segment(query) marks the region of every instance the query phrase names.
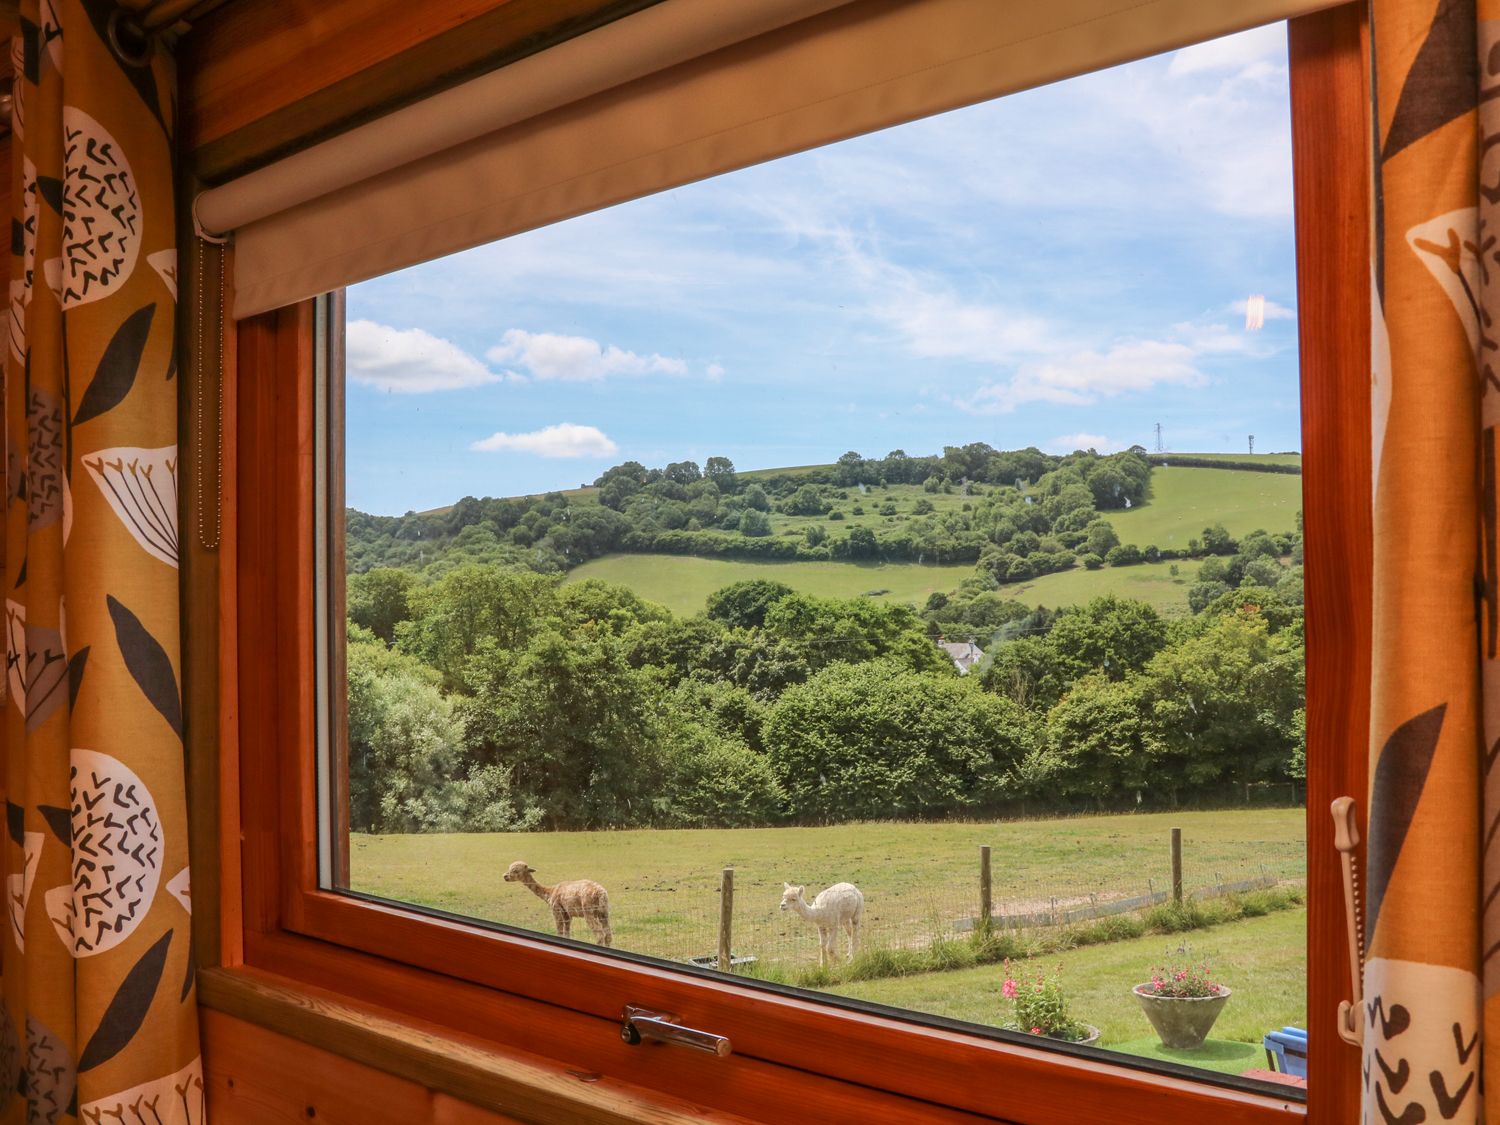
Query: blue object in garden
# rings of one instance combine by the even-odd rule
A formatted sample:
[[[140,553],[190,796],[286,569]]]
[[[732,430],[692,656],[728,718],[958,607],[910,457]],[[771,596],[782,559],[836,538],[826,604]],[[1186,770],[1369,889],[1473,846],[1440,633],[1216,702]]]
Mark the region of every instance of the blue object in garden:
[[[1281,1030],[1268,1032],[1263,1041],[1269,1067],[1284,1074],[1306,1078],[1308,1073],[1307,1052],[1307,1030],[1284,1026]]]

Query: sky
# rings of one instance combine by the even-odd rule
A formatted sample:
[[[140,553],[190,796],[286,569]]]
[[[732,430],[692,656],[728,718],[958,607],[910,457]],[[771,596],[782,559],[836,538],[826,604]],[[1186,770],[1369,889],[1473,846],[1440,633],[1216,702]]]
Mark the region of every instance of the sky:
[[[564,222],[358,284],[348,289],[346,474],[349,505],[383,515],[445,506],[465,495],[513,496],[581,485],[628,458],[651,465],[723,454],[745,469],[831,462],[849,449],[877,458],[898,447],[915,456],[974,441],[1047,450],[1156,448],[1156,423],[1169,452],[1244,451],[1253,433],[1257,452],[1300,450],[1286,27],[1278,24],[755,166]],[[1246,301],[1264,298],[1264,327],[1247,328]]]

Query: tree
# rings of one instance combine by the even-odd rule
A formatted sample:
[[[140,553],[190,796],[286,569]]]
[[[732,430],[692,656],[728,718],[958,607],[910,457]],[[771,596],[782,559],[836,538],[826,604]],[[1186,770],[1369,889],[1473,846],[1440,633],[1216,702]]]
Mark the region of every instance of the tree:
[[[1111,566],[1122,566],[1140,564],[1143,560],[1142,552],[1139,547],[1133,544],[1124,544],[1111,549],[1105,556],[1106,562]]]
[[[1080,679],[1047,715],[1048,783],[1065,795],[1091,797],[1102,804],[1106,799],[1134,794],[1152,788],[1163,749],[1160,734],[1142,696],[1139,678],[1114,679],[1095,673]]]
[[[1100,510],[1119,509],[1129,506],[1127,501],[1131,501],[1132,483],[1122,472],[1112,466],[1105,465],[1093,473],[1088,480],[1088,485],[1093,497],[1095,507]]]
[[[830,506],[816,485],[803,485],[779,505],[780,510],[785,514],[801,516],[817,516],[826,513]]]
[[[650,823],[661,813],[657,802],[670,771],[665,691],[656,675],[630,666],[624,648],[612,638],[577,634],[570,637],[546,626],[516,652],[486,642],[469,662],[464,683],[470,697],[463,708],[468,738],[481,762],[509,770],[517,799],[536,810],[543,827],[553,830],[617,827]]]
[[[1058,666],[1074,679],[1094,671],[1115,682],[1140,669],[1167,644],[1166,624],[1152,607],[1143,602],[1107,595],[1056,616],[1047,640],[1058,656]]]
[[[1200,613],[1211,603],[1223,595],[1231,592],[1231,587],[1223,581],[1197,581],[1189,588],[1188,597],[1189,607],[1194,614]]]
[[[702,479],[702,473],[697,463],[693,461],[688,460],[668,464],[663,471],[664,479],[673,483],[686,485]]]
[[[1290,630],[1272,636],[1265,618],[1251,611],[1221,615],[1205,629],[1156,654],[1142,674],[1142,695],[1159,733],[1165,756],[1162,774],[1189,788],[1222,780],[1240,783],[1287,777],[1296,741],[1295,714],[1303,705],[1303,652],[1300,637]]]
[[[1086,537],[1085,542],[1087,551],[1105,557],[1110,550],[1119,545],[1120,540],[1113,526],[1106,520],[1096,519],[1085,527]]]
[[[865,482],[868,474],[867,462],[857,451],[848,451],[839,457],[834,467],[833,482],[837,487],[846,487]]]
[[[846,549],[848,557],[858,559],[875,557],[879,551],[878,543],[873,530],[867,527],[857,526],[850,529],[846,542]]]
[[[789,688],[769,712],[764,729],[767,759],[786,793],[789,810],[796,819],[818,824],[860,819],[928,817],[986,812],[1016,792],[1017,772],[1038,741],[1034,725],[1017,706],[954,678],[915,673],[892,662],[832,665],[805,684]]]
[[[828,537],[827,529],[821,525],[812,525],[805,528],[803,533],[808,546],[815,548],[825,543]]]
[[[442,673],[444,684],[452,689],[463,682],[463,665],[484,640],[503,648],[523,647],[542,619],[557,612],[557,578],[491,565],[467,565],[453,570],[430,585],[414,587],[409,596],[412,619],[396,628],[397,645]]]
[[[764,629],[770,637],[790,642],[803,653],[808,665],[815,669],[836,662],[862,662],[888,656],[914,670],[954,675],[953,665],[944,653],[928,638],[914,609],[906,604],[882,604],[867,598],[831,599],[796,592],[775,602],[767,611]]]
[[[707,616],[735,628],[759,628],[763,626],[769,609],[782,599],[794,593],[793,588],[785,584],[765,579],[752,579],[731,584],[710,594],[707,600]]]
[[[411,591],[417,584],[416,576],[408,570],[385,567],[381,567],[348,577],[346,595],[348,620],[369,630],[388,645],[394,641],[397,626],[411,616],[409,600]]]
[[[981,685],[987,690],[1003,696],[1030,712],[1044,712],[1057,702],[1066,688],[1070,670],[1046,637],[1024,634],[992,650],[987,664],[979,673]]]
[[[467,758],[463,728],[452,702],[439,691],[437,674],[413,658],[391,650],[358,627],[351,629],[347,651],[350,827],[367,832],[502,831],[531,826],[509,793],[509,780],[504,771],[477,769]]]
[[[1204,529],[1202,537],[1202,548],[1204,552],[1209,554],[1226,555],[1233,554],[1235,550],[1235,543],[1225,528],[1217,524]]]
[[[769,512],[771,508],[771,503],[764,489],[758,484],[751,484],[744,492],[741,497],[745,506],[750,509],[762,512]]]
[[[1259,556],[1251,559],[1247,564],[1242,582],[1267,587],[1274,587],[1287,572],[1274,557]]]
[[[785,795],[767,759],[741,741],[692,723],[678,723],[668,733],[668,777],[663,793],[666,824],[683,828],[765,826],[779,818]]]
[[[710,456],[704,464],[704,474],[705,478],[715,483],[721,492],[726,494],[734,492],[739,484],[734,464],[729,458],[721,456]]]
[[[771,534],[771,525],[769,517],[762,511],[751,508],[742,513],[739,522],[739,529],[742,534],[748,537],[763,537]]]
[[[558,616],[572,632],[580,626],[620,635],[645,622],[669,620],[672,613],[661,605],[646,601],[627,586],[590,578],[563,586],[558,593]]]

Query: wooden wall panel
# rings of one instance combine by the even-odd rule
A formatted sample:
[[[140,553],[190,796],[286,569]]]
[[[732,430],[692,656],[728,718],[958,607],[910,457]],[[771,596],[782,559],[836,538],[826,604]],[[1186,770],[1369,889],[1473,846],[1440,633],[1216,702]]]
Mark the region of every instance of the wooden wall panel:
[[[521,1125],[516,1119],[471,1104],[218,1012],[203,1010],[202,1026],[209,1119],[216,1125],[379,1125]]]
[[[649,6],[654,0],[357,0],[241,0],[216,9],[194,25],[181,46],[181,135],[194,175],[213,183],[422,96]]]

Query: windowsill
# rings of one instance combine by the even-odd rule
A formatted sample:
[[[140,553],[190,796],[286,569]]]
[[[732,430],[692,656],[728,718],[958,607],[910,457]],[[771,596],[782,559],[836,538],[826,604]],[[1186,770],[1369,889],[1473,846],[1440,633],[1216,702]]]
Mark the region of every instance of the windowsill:
[[[398,1017],[377,1007],[353,1004],[332,993],[252,968],[200,970],[197,985],[201,1005],[429,1088],[524,1121],[545,1125],[563,1121],[603,1125],[632,1125],[644,1121],[667,1125],[744,1121],[691,1104],[663,1097],[595,1073],[568,1068],[538,1056],[492,1049],[474,1038],[457,1036],[426,1023]]]
[[[648,1121],[662,1125],[708,1122],[747,1125],[753,1120],[619,1080],[582,1065],[571,1068],[556,1057],[535,1054],[447,1028],[265,970],[243,967],[202,969],[198,976],[199,1002],[204,1007],[316,1047],[359,1064],[522,1121],[551,1125],[560,1122],[611,1125]],[[937,1113],[940,1120],[995,1120],[915,1102],[897,1093],[835,1082],[816,1099],[829,1105],[852,1096],[868,1111],[872,1097],[893,1120],[926,1120],[926,1113]],[[1306,1120],[1305,1104],[1225,1091],[1226,1101],[1219,1108],[1227,1120],[1264,1120],[1273,1115],[1289,1121]],[[681,1064],[688,1069],[704,1058],[682,1048],[647,1043],[630,1051],[685,1051]],[[607,1020],[595,1019],[599,1036],[614,1039],[617,1030]],[[1133,1076],[1154,1085],[1175,1080],[1136,1072]],[[1243,1115],[1256,1102],[1269,1117]],[[758,1081],[782,1082],[773,1074],[761,1074]],[[1033,1120],[1024,1111],[1015,1120]],[[515,1013],[524,1022],[529,1013]]]

